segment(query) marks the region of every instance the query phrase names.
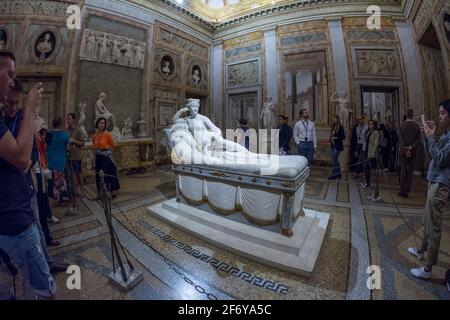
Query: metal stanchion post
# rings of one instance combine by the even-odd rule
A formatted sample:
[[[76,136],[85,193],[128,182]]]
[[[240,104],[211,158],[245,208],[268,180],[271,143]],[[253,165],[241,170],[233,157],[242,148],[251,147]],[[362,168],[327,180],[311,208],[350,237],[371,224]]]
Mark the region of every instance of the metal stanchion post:
[[[122,289],[127,291],[133,288],[143,280],[143,274],[135,269],[128,257],[114,229],[112,221],[112,213],[111,206],[112,198],[111,194],[107,188],[104,179],[105,175],[103,171],[99,171],[100,183],[100,199],[104,210],[106,221],[110,236],[111,242],[111,249],[113,265],[113,270],[108,276],[113,283]],[[126,261],[126,263],[124,264],[120,253],[121,250]],[[118,263],[118,269],[115,264],[116,258]]]

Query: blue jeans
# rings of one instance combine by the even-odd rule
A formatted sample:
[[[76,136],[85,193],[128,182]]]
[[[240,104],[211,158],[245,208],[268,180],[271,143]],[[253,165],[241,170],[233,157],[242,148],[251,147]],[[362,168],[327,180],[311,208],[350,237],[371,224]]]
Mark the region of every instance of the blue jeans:
[[[41,247],[45,258],[50,269],[54,267],[54,262],[53,260],[48,253],[47,245],[46,244],[46,240],[42,227],[40,223],[39,211],[38,204],[36,196],[31,197],[31,206],[33,210],[34,216],[36,220],[36,226],[40,237]]]
[[[331,176],[334,177],[342,176],[341,175],[341,170],[339,162],[339,156],[341,152],[342,151],[337,150],[336,148],[332,147],[332,172]]]
[[[56,284],[51,274],[41,246],[41,241],[37,226],[34,222],[23,232],[15,236],[8,236],[0,235],[0,248],[4,250],[8,254],[12,261],[22,272],[25,278],[37,294],[44,297],[51,297],[56,291]]]
[[[314,152],[314,145],[312,141],[308,142],[301,142],[298,144],[299,154],[304,157],[307,158],[308,162],[308,165],[312,165],[311,164],[313,160]]]

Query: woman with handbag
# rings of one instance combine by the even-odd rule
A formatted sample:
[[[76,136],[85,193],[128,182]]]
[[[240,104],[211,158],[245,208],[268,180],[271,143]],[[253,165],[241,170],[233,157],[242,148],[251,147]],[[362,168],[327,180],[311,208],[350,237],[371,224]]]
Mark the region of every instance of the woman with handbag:
[[[340,119],[338,115],[335,115],[333,119],[331,135],[330,137],[332,156],[332,172],[328,180],[340,179],[342,176],[341,170],[339,162],[339,157],[340,153],[344,150],[343,143],[345,139],[345,132],[343,127],[342,127]]]
[[[95,161],[96,181],[97,191],[100,195],[100,178],[99,174],[102,170],[105,175],[104,181],[113,198],[116,198],[120,187],[117,175],[117,167],[113,155],[114,142],[113,141],[112,134],[106,130],[106,118],[99,117],[96,122],[96,126],[97,132],[92,137],[93,148],[95,149]]]

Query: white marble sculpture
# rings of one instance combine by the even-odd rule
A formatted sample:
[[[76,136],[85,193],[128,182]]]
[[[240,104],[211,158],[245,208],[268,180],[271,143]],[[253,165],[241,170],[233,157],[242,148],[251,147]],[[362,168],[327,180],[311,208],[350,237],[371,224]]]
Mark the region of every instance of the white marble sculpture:
[[[164,60],[163,63],[162,72],[167,76],[169,76],[171,73],[172,72],[170,68],[170,62],[168,60]]]
[[[194,69],[192,76],[192,78],[195,84],[199,84],[201,80],[200,73],[198,69]]]
[[[40,116],[39,111],[40,113],[40,107],[38,107],[38,108],[35,115],[34,120],[34,127],[35,131],[39,131],[42,129],[48,129],[48,126],[44,118]]]
[[[305,167],[307,162],[304,157],[296,156],[281,157],[277,155],[258,154],[252,153],[238,143],[223,138],[221,130],[213,124],[211,120],[205,116],[198,113],[200,106],[200,101],[197,99],[188,99],[186,105],[173,116],[172,121],[172,126],[170,130],[170,140],[172,147],[172,151],[171,158],[174,163],[217,165],[228,168],[235,169],[249,170],[255,172],[264,172],[269,175],[278,173],[281,170],[296,172],[297,173]]]
[[[331,97],[331,102],[334,103],[338,104],[337,113],[339,116],[341,123],[341,124],[344,129],[346,137],[348,137],[349,129],[349,125],[350,112],[348,106],[348,104],[347,93],[338,94],[336,90]]]
[[[79,105],[79,109],[80,117],[79,115],[78,125],[82,133],[84,140],[88,140],[88,136],[87,131],[84,124],[86,119],[85,108],[86,110],[86,103],[80,103]]]
[[[124,120],[124,126],[122,129],[122,130],[121,134],[123,138],[129,139],[133,138],[132,131],[133,122],[132,121],[129,117]]]
[[[102,92],[101,92],[99,96],[99,98],[96,103],[95,110],[95,122],[100,118],[105,118],[108,125],[108,122],[110,122],[113,128],[113,132],[116,128],[120,131],[116,126],[115,116],[111,113],[105,105],[104,102],[106,99],[106,93]]]
[[[268,97],[265,103],[264,102],[263,108],[261,114],[261,118],[263,127],[261,128],[267,129],[271,129],[275,128],[276,123],[275,116],[274,106],[272,102],[272,97]]]

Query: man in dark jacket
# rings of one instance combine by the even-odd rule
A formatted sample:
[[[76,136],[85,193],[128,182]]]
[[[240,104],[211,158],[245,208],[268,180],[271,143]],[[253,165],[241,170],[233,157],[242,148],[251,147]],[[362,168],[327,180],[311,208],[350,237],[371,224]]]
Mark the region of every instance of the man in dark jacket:
[[[418,145],[421,140],[421,131],[419,125],[413,120],[414,116],[414,113],[412,109],[408,109],[406,113],[406,120],[401,125],[399,132],[400,151],[401,161],[400,190],[399,197],[407,198],[410,191],[413,180],[413,177]]]

